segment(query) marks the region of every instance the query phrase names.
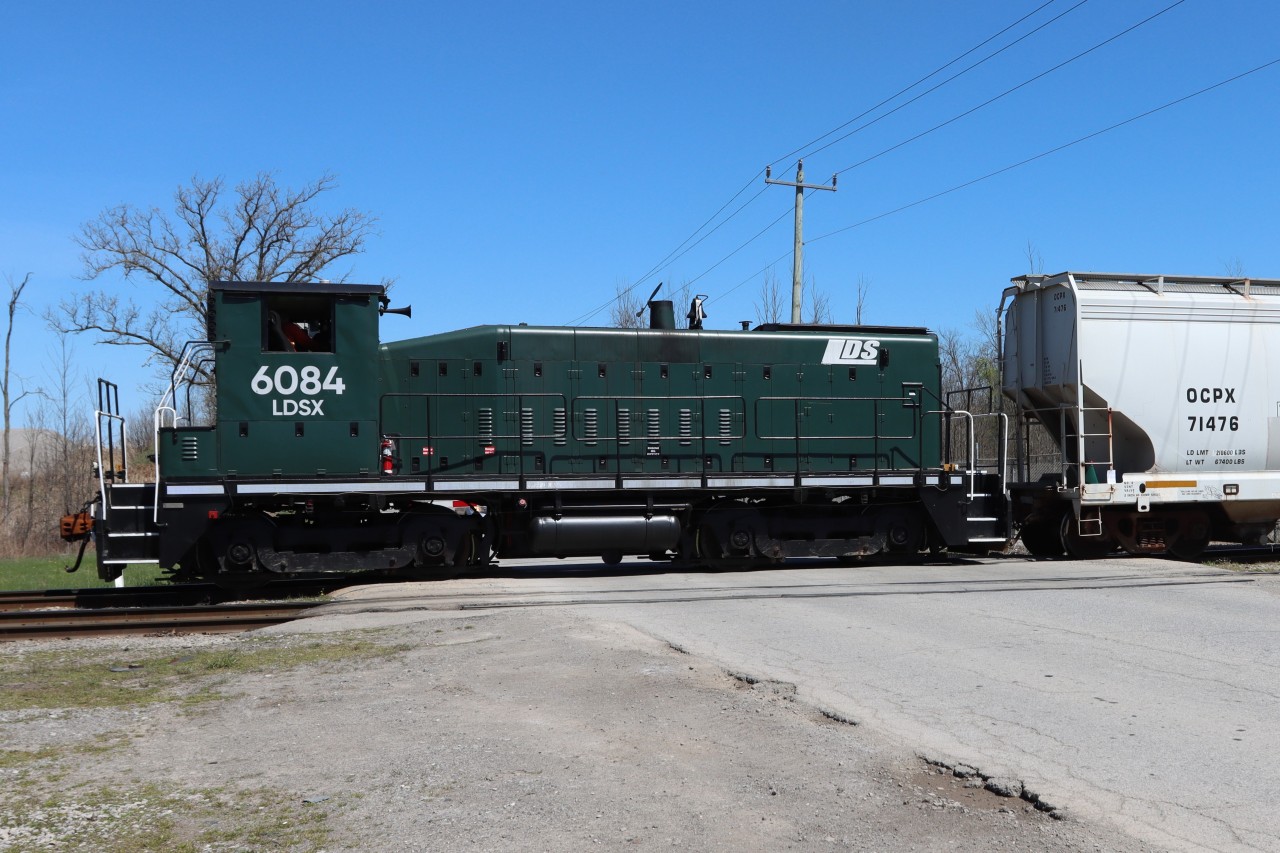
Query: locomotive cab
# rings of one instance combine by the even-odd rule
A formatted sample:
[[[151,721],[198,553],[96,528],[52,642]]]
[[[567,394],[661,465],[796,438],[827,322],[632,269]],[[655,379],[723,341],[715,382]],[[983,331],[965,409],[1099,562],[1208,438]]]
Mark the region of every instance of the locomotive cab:
[[[379,438],[375,419],[378,308],[383,288],[371,285],[295,284],[251,282],[215,282],[210,284],[207,351],[212,350],[216,426],[193,427],[189,414],[180,417],[174,409],[171,423],[161,425],[158,453],[159,475],[164,481],[221,474],[231,478],[310,476],[370,476],[377,471]]]
[[[384,290],[381,286],[321,283],[304,285],[274,282],[210,282],[206,341],[188,344],[165,403],[156,411],[156,494],[147,511],[161,535],[155,556],[162,566],[195,567],[196,574],[305,570],[307,566],[276,557],[280,537],[262,531],[286,524],[315,526],[317,516],[302,520],[301,512],[315,509],[315,497],[333,493],[335,479],[348,481],[342,492],[380,476],[378,427],[375,417],[377,390],[378,321]],[[210,399],[216,414],[211,425],[198,425],[190,397],[202,374],[212,378]],[[347,503],[342,494],[320,500],[319,511]],[[113,573],[100,565],[100,576]],[[185,394],[178,388],[187,379]]]

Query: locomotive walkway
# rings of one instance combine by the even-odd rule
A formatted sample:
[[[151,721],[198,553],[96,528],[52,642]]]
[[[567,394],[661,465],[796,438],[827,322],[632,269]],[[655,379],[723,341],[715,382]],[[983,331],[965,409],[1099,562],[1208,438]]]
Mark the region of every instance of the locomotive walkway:
[[[436,584],[353,589],[322,610],[341,623],[354,618],[399,623],[447,610],[501,612],[563,608],[596,620],[624,622],[698,659],[715,662],[747,683],[783,685],[803,702],[897,739],[941,765],[974,767],[985,777],[1014,780],[1040,807],[1112,827],[1160,849],[1280,850],[1280,815],[1271,807],[1280,789],[1280,739],[1273,722],[1280,717],[1280,578],[1155,559],[1134,558],[1089,562],[1001,560],[905,567],[837,568],[818,564],[797,570],[688,575],[660,572],[641,561],[635,574],[604,578],[555,574],[566,562],[527,568],[509,564],[489,576]]]

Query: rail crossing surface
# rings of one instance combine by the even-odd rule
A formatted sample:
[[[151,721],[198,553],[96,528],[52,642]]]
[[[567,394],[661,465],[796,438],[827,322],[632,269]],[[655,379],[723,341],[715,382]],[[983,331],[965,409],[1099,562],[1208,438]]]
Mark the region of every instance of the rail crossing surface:
[[[561,607],[628,624],[745,677],[794,684],[798,698],[884,732],[937,762],[969,764],[986,776],[1015,778],[1052,808],[1109,824],[1139,839],[1170,849],[1280,850],[1280,814],[1272,807],[1280,791],[1280,736],[1273,725],[1280,712],[1280,578],[1157,559],[1129,558],[1088,562],[987,560],[925,565],[840,568],[821,563],[785,571],[685,574],[630,561],[609,577],[598,563],[566,561],[508,563],[484,576],[440,583],[356,588],[339,593],[323,613],[392,623],[419,619],[423,611]]]

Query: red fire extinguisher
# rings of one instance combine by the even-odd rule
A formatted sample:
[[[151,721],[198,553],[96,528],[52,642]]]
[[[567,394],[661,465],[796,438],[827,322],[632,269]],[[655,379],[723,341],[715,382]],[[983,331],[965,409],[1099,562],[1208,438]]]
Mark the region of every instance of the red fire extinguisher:
[[[381,468],[383,475],[391,475],[394,471],[394,442],[389,438],[385,436],[382,438],[380,451],[381,459]]]

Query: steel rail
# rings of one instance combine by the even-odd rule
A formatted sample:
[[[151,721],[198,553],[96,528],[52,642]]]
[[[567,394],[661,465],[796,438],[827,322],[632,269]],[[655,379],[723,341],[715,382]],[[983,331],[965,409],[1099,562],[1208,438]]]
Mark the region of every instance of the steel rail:
[[[282,623],[296,618],[316,606],[315,602],[276,602],[266,603],[169,607],[35,610],[0,612],[0,641],[38,638],[169,632],[174,633],[205,633],[239,631]]]
[[[59,607],[66,608],[145,607],[210,604],[249,599],[257,601],[282,599],[288,597],[310,597],[322,595],[351,584],[351,580],[345,577],[333,579],[284,579],[272,581],[258,588],[240,593],[230,591],[211,583],[176,584],[118,588],[114,587],[0,591],[0,612],[19,610],[39,610]]]

